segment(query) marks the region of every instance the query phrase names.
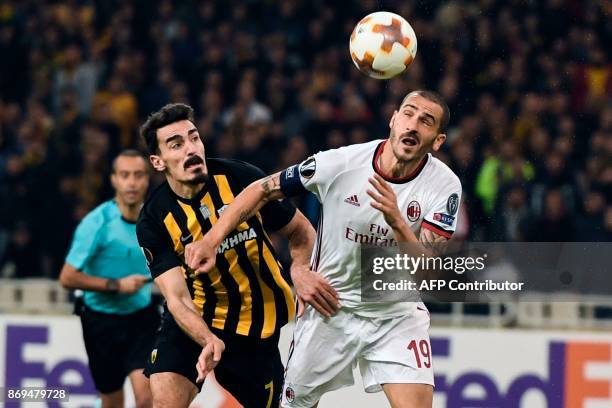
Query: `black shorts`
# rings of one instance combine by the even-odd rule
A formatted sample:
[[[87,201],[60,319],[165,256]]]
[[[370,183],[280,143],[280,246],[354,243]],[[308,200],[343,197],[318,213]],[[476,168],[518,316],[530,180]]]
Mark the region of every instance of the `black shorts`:
[[[284,371],[278,348],[278,335],[264,340],[228,333],[212,328],[213,333],[225,343],[225,348],[220,361],[214,371],[216,380],[246,408],[259,408],[278,407],[282,390]],[[166,313],[155,341],[154,348],[145,368],[145,373],[147,377],[155,373],[170,372],[181,374],[192,382],[201,390],[202,384],[196,384],[197,373],[196,366],[202,347],[194,341],[179,327],[170,314]]]
[[[122,389],[125,380],[129,373],[135,370],[143,368],[151,351],[156,331],[160,324],[160,316],[156,306],[152,304],[145,308],[127,315],[119,315],[96,312],[86,307],[81,308],[80,312],[84,342],[89,361],[89,367],[97,390],[104,394],[113,392]]]

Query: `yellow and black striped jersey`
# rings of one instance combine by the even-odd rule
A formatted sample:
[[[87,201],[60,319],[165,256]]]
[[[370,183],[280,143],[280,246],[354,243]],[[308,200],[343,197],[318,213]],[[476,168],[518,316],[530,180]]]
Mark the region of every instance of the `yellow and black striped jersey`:
[[[265,175],[257,168],[241,161],[220,159],[207,159],[209,178],[200,192],[191,199],[184,199],[175,194],[166,182],[156,189],[143,207],[137,226],[138,239],[146,258],[151,273],[154,278],[175,267],[180,266],[194,303],[208,325],[224,331],[257,338],[267,338],[277,333],[284,324],[293,317],[295,310],[290,286],[284,278],[267,231],[276,231],[289,223],[295,214],[295,208],[287,201],[276,201],[268,203],[253,217],[240,225],[225,238],[218,250],[215,268],[210,273],[195,276],[184,262],[184,247],[192,241],[201,239],[217,220],[223,211],[246,186]]]

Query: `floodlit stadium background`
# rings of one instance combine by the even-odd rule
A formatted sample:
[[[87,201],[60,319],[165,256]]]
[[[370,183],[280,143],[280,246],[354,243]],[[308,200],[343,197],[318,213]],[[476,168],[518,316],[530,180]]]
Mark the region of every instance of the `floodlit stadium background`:
[[[92,406],[95,397],[87,371],[78,321],[70,315],[70,296],[55,283],[75,225],[89,211],[112,194],[108,178],[111,159],[122,147],[142,147],[136,128],[150,112],[169,102],[185,102],[194,106],[208,156],[232,157],[248,161],[270,173],[298,162],[319,150],[386,137],[391,113],[407,91],[423,87],[437,90],[448,100],[452,115],[447,141],[438,156],[460,176],[465,191],[455,239],[483,241],[610,241],[612,234],[612,1],[564,0],[522,1],[183,1],[32,1],[0,0],[0,382],[0,386],[71,385],[73,398],[67,406]],[[576,295],[576,302],[550,303],[543,299],[530,303],[465,306],[461,304],[432,305],[432,339],[437,379],[435,407],[607,407],[612,406],[612,298]],[[390,81],[371,80],[355,70],[348,53],[348,38],[355,23],[368,13],[380,10],[396,11],[410,21],[418,37],[418,56],[406,73]],[[365,396],[359,387],[324,396],[320,406],[386,407],[382,394]],[[210,384],[193,405],[212,407],[233,406]],[[309,196],[298,204],[313,222],[317,217],[317,203]],[[284,332],[282,351],[285,357],[290,328]]]

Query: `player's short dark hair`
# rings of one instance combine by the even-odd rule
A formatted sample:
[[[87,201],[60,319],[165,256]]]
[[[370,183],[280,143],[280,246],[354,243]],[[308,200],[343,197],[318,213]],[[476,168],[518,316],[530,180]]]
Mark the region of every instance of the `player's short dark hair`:
[[[158,129],[178,121],[187,120],[194,122],[194,111],[191,106],[181,103],[172,103],[164,106],[158,111],[151,114],[140,128],[140,133],[144,140],[150,154],[155,154],[159,153],[159,148],[157,136],[157,131]]]
[[[116,162],[119,157],[140,157],[145,162],[145,166],[148,174],[149,170],[148,162],[144,155],[139,150],[133,149],[125,149],[121,151],[120,151],[118,155],[113,159],[112,166],[112,173],[114,174],[116,170]]]
[[[439,105],[443,111],[439,127],[438,128],[438,133],[445,133],[447,129],[448,124],[450,120],[450,110],[447,103],[442,96],[438,93],[434,91],[426,90],[415,90],[406,95],[399,106],[403,106],[407,98],[412,95],[418,95]]]

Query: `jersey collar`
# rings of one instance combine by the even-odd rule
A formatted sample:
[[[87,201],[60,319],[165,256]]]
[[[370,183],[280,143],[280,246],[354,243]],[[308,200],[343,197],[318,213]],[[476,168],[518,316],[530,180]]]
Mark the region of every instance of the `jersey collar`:
[[[120,210],[115,198],[114,198],[110,200],[117,210],[120,216],[120,219],[124,222],[130,224],[135,225],[137,224],[137,220],[135,221],[128,220],[128,219],[124,217]],[[142,210],[142,205],[141,208]]]
[[[180,196],[173,191],[169,184],[168,183],[168,188],[170,192],[171,195],[176,199],[186,204],[190,205],[194,203],[199,203],[200,201],[204,196],[208,190],[208,187],[210,180],[207,180],[204,184],[200,191],[194,196],[190,199],[185,198]],[[211,176],[209,173],[209,177]]]
[[[386,174],[380,169],[379,162],[380,157],[384,149],[384,147],[388,140],[385,140],[379,144],[376,149],[373,157],[372,164],[375,172],[388,182],[396,184],[402,184],[410,181],[416,178],[421,172],[427,163],[429,159],[429,154],[425,155],[415,170],[410,174],[404,177],[392,177]]]

